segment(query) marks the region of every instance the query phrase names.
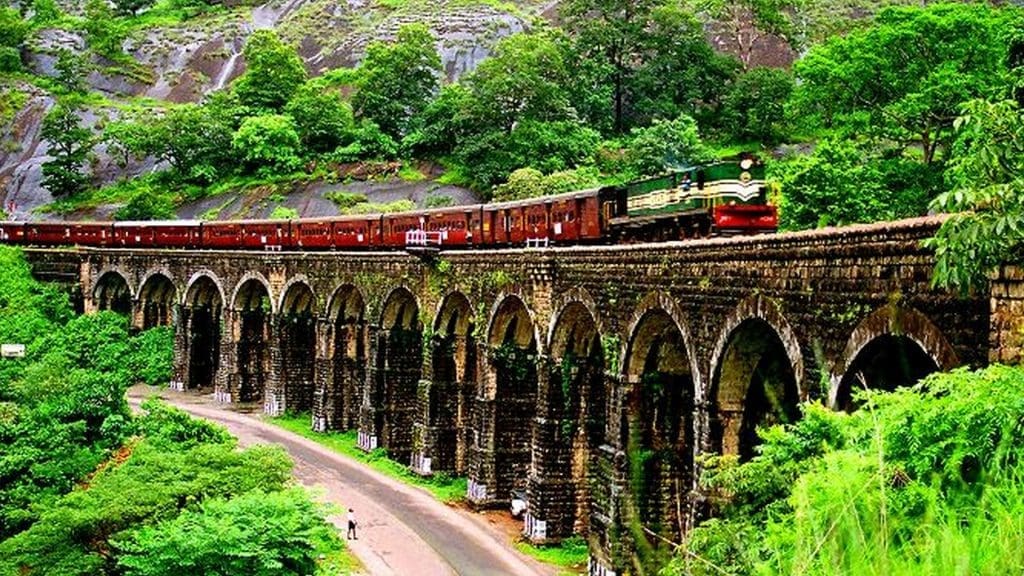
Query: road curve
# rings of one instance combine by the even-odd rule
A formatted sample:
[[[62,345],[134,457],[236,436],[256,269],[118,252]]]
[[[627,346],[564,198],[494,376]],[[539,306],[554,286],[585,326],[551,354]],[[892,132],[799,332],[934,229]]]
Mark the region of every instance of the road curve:
[[[165,400],[195,416],[216,422],[226,427],[245,446],[255,444],[277,444],[286,449],[295,462],[295,476],[303,484],[323,491],[326,501],[355,510],[359,525],[359,539],[347,543],[371,575],[378,576],[551,576],[554,570],[522,555],[509,547],[504,538],[470,513],[444,505],[422,490],[396,481],[298,435],[263,422],[258,418],[217,407],[206,398],[165,392],[159,392]],[[153,393],[150,389],[132,389],[128,399],[134,406]],[[341,528],[344,514],[331,519]]]

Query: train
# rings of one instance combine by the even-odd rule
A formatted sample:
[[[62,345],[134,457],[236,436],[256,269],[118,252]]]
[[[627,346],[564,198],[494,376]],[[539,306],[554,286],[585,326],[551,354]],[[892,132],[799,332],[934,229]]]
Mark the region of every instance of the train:
[[[661,176],[622,185],[607,186],[516,201],[457,206],[398,213],[281,220],[202,221],[197,220],[93,222],[0,222],[0,243],[39,246],[80,246],[110,248],[163,248],[278,251],[442,249],[624,243],[678,240],[697,237],[775,232],[778,220],[776,207],[769,202],[762,163],[752,156],[736,161],[725,161],[675,171]]]

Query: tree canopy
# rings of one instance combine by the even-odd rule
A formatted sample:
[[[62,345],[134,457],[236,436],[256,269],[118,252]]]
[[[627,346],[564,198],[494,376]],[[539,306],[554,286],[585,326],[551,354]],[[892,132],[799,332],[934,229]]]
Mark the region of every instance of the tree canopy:
[[[961,104],[975,97],[991,97],[1004,88],[1007,82],[1006,53],[1014,13],[981,4],[949,4],[886,9],[881,12],[870,26],[843,36],[837,36],[814,48],[794,66],[799,83],[793,98],[800,113],[816,115],[827,125],[839,127],[849,136],[864,135],[920,149],[924,163],[931,162],[949,146],[954,122]]]
[[[236,82],[234,88],[243,105],[272,111],[280,111],[306,79],[306,71],[294,47],[286,45],[273,30],[257,30],[248,38],[243,51],[246,64],[246,72]]]

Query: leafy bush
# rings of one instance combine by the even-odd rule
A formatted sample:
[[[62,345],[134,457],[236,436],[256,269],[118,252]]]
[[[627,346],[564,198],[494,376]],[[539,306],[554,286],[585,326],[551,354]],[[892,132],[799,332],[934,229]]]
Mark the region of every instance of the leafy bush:
[[[300,143],[294,122],[290,117],[282,115],[264,115],[247,118],[235,134],[232,141],[232,145],[236,153],[252,168],[261,173],[284,173],[293,171],[302,165],[299,157]]]
[[[324,197],[335,203],[342,214],[346,213],[357,205],[368,202],[367,195],[360,193],[348,192],[339,190],[326,193]]]
[[[449,207],[454,205],[455,203],[454,199],[450,196],[444,195],[429,195],[426,199],[425,204],[427,209]]]
[[[177,218],[173,200],[166,195],[158,193],[148,186],[142,186],[131,198],[128,203],[117,210],[114,215],[114,220],[153,220],[172,219]]]
[[[996,365],[973,373],[965,369],[931,376],[914,387],[888,392],[864,392],[865,406],[853,414],[834,413],[815,405],[806,405],[804,421],[763,431],[761,453],[745,464],[715,462],[701,482],[710,489],[720,517],[698,525],[666,574],[819,574],[852,573],[919,574],[999,574],[1015,572],[1019,564],[1019,543],[1024,534],[1020,519],[1024,509],[1022,454],[1024,450],[1024,369]]]
[[[886,220],[921,215],[927,212],[928,201],[936,194],[941,182],[939,168],[924,165],[899,157],[885,158],[850,141],[828,139],[820,142],[811,154],[795,156],[769,164],[769,178],[781,184],[782,194],[780,205],[781,227],[788,230]]]
[[[285,113],[294,119],[296,128],[304,146],[312,152],[329,152],[353,136],[354,125],[353,114],[350,106],[341,100],[338,94],[332,91],[319,91],[305,86],[294,96],[285,108]]]
[[[696,122],[691,118],[684,115],[670,121],[655,120],[649,127],[633,129],[630,134],[628,149],[626,153],[626,166],[633,176],[638,177],[648,176],[662,173],[669,167],[693,166],[708,159],[709,155],[700,138]]]
[[[309,575],[314,573],[322,543],[337,540],[337,534],[323,522],[324,511],[317,507],[303,490],[297,488],[269,493],[255,490],[229,500],[213,499],[206,501],[197,509],[185,511],[178,517],[132,531],[114,541],[115,546],[123,552],[118,562],[128,576],[175,576],[188,572],[204,574],[246,574],[257,576]],[[234,526],[233,530],[225,530],[224,526]]]

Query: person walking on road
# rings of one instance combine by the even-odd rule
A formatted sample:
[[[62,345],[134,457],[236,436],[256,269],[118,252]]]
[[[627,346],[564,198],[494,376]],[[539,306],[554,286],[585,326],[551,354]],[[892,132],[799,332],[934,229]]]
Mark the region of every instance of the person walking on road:
[[[349,508],[347,517],[348,523],[347,539],[358,539],[356,533],[356,528],[357,524],[354,512],[352,508]]]

